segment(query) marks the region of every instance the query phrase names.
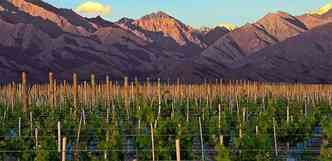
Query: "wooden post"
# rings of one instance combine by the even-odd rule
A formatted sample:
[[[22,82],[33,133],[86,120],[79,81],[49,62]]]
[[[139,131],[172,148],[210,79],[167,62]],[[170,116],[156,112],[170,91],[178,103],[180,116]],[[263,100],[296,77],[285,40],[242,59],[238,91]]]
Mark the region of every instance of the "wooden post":
[[[157,120],[155,122],[155,128],[157,128],[157,125],[160,118],[161,110],[161,105],[158,105],[158,109]]]
[[[82,110],[82,114],[83,124],[85,127],[86,123],[86,117],[84,108]]]
[[[58,140],[57,138],[58,146],[58,151],[60,154],[61,150],[61,124],[59,120],[57,124]]]
[[[106,108],[108,109],[110,106],[110,79],[108,75],[106,77]]]
[[[106,123],[109,124],[109,117],[110,109],[111,108],[107,107],[106,116]]]
[[[152,122],[150,125],[151,132],[151,136],[152,148],[152,161],[155,161],[155,153],[154,138],[154,128]]]
[[[171,107],[172,110],[171,113],[171,119],[175,118],[174,117],[175,111],[174,107],[174,103],[175,99],[173,97]]]
[[[160,78],[158,78],[158,82],[157,86],[158,90],[158,104],[160,107],[161,103],[161,89]]]
[[[67,96],[67,80],[63,80],[63,94],[64,102],[66,100]]]
[[[304,116],[307,117],[308,109],[307,101],[307,97],[305,96],[304,100],[305,98],[304,102],[305,104],[304,111]]]
[[[62,155],[61,159],[62,157],[61,161],[66,161],[66,144],[67,140],[66,137],[63,137],[62,142]]]
[[[276,128],[276,122],[274,118],[273,119],[273,125],[274,139],[275,154],[278,158],[278,147],[277,143]]]
[[[110,110],[108,106],[105,108],[107,108],[107,112],[106,121],[107,127],[109,124],[109,112]],[[109,128],[107,128],[106,133],[106,140],[105,138],[107,144],[109,141]],[[107,160],[108,156],[107,150],[105,150],[104,153],[104,159]]]
[[[177,161],[181,161],[181,157],[180,144],[180,139],[177,138],[176,141],[176,159]]]
[[[27,74],[24,72],[22,72],[22,105],[23,109],[22,110],[24,113],[28,111],[29,100],[28,95],[27,79]]]
[[[91,79],[90,77],[92,91],[91,102],[92,106],[95,106],[96,104],[96,88],[95,75],[93,74],[91,74]]]
[[[289,105],[287,105],[287,119],[286,117],[287,124],[289,124],[290,118],[289,119],[290,114],[289,109]]]
[[[11,109],[13,113],[15,105],[16,99],[16,89],[17,91],[15,83],[13,81],[12,86],[12,91],[11,95],[12,93],[11,100]]]
[[[38,128],[35,128],[35,146],[37,150],[38,148]]]
[[[220,144],[221,145],[223,145],[223,135],[221,133],[221,106],[222,105],[218,104],[218,126],[220,134],[219,136]]]
[[[57,82],[55,78],[53,81],[53,91],[52,96],[53,100],[52,98],[53,106],[53,107],[57,106],[57,100],[58,102],[57,98],[57,94],[56,96],[57,92]]]
[[[102,94],[102,86],[103,85],[99,84],[97,86],[96,95],[96,99],[95,97],[96,103],[96,104],[99,103],[100,99],[101,97],[102,99],[101,95],[102,97],[101,92]]]
[[[204,146],[203,137],[202,126],[201,117],[199,117],[199,122],[200,134],[201,148],[201,153],[202,161],[204,161],[205,160],[204,155]]]
[[[222,105],[218,104],[218,128],[221,129],[221,106]]]
[[[84,89],[83,93],[84,101],[83,102],[86,107],[88,104],[88,99],[87,90],[88,86],[86,81],[84,81],[83,84],[83,89]]]
[[[180,89],[180,80],[181,79],[177,78],[177,83],[176,87],[177,85],[176,90],[175,96],[178,100],[179,97]],[[203,118],[203,120],[204,120],[204,119]]]
[[[30,118],[30,124],[31,136],[33,136],[33,117],[32,112],[29,113],[30,115],[29,114]]]
[[[219,136],[220,144],[221,145],[223,145],[223,137],[224,139],[223,135],[221,135]]]
[[[50,90],[51,78],[53,76],[51,72],[49,72],[48,75],[48,84],[47,88],[48,86],[47,91],[48,104],[50,104],[51,88]]]
[[[128,105],[129,107],[128,102],[128,77],[124,77],[124,98],[125,108],[129,119],[129,110],[128,107],[129,109]]]
[[[77,133],[77,143],[75,144],[79,145],[80,136],[82,121],[82,119],[83,117],[81,112],[80,118],[79,125]]]
[[[21,117],[19,117],[18,130],[19,137],[21,137]]]
[[[140,130],[141,126],[141,116],[139,116],[138,123],[138,130]],[[141,107],[139,105],[138,108],[139,114],[141,110]]]
[[[73,75],[73,90],[72,88],[73,100],[74,108],[77,109],[78,105],[78,85],[77,81],[78,77],[77,79],[77,75],[75,72]]]
[[[186,121],[189,122],[189,115],[190,111],[189,104],[189,97],[187,97],[187,101],[186,110],[187,108],[186,113]]]
[[[243,108],[242,115],[243,118],[242,119],[244,125],[246,121],[246,108]]]
[[[259,129],[258,125],[256,125],[255,130],[256,136],[260,135],[259,134]]]
[[[48,101],[50,102],[48,102],[51,107],[55,106],[54,105],[54,96],[53,92],[54,94],[53,88],[54,90],[53,81],[54,81],[53,74],[52,72],[49,72],[49,77],[48,92]]]
[[[148,98],[150,95],[150,80],[149,76],[146,80],[146,97]]]
[[[158,93],[158,110],[157,119],[155,123],[155,128],[157,128],[157,122],[159,121],[161,113],[161,99],[160,84],[160,78],[158,78],[157,88],[158,92],[157,95]]]
[[[134,102],[135,97],[134,94],[134,82],[131,82],[131,91],[130,98],[130,102]]]
[[[74,146],[76,151],[74,153],[74,160],[79,160],[79,155],[80,141],[80,135],[82,123],[82,116],[80,113],[80,119],[78,127],[77,136],[76,145]]]

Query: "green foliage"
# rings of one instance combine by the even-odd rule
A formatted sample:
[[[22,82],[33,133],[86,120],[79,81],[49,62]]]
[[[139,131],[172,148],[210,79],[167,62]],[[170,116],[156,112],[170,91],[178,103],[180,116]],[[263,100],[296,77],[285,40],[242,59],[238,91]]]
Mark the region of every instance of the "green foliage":
[[[35,158],[34,157],[34,161],[49,161],[49,159],[48,154],[46,150],[40,149],[42,150],[37,150],[37,154]]]
[[[256,136],[244,135],[243,139],[238,139],[238,149],[241,151],[236,155],[235,156],[234,160],[248,161],[252,161],[271,160],[272,158],[272,140],[270,136],[268,135],[260,135]]]
[[[211,98],[207,101],[204,97],[197,99],[177,99],[167,98],[162,101],[161,116],[157,118],[158,110],[158,101],[139,95],[134,102],[130,102],[129,115],[123,106],[124,102],[122,97],[116,97],[112,102],[114,106],[110,112],[108,123],[105,118],[107,110],[102,103],[92,107],[79,107],[82,109],[73,109],[70,99],[52,110],[46,105],[39,106],[33,105],[31,110],[33,114],[33,128],[38,128],[40,137],[39,141],[40,147],[35,151],[30,127],[29,116],[21,112],[19,107],[14,107],[18,111],[8,112],[5,104],[0,104],[0,120],[6,112],[7,117],[0,125],[0,150],[22,151],[19,153],[8,153],[7,155],[17,158],[21,161],[45,161],[56,161],[60,159],[57,153],[56,133],[57,121],[61,121],[62,129],[62,136],[67,136],[69,144],[75,148],[87,150],[89,152],[79,152],[80,160],[102,160],[104,153],[107,153],[107,160],[124,160],[123,141],[128,139],[133,140],[136,151],[137,160],[151,160],[151,141],[150,124],[154,124],[158,118],[157,125],[155,129],[155,151],[157,160],[175,160],[175,139],[180,138],[182,160],[197,160],[200,156],[200,133],[198,117],[204,118],[202,122],[204,147],[207,151],[215,147],[216,155],[212,157],[218,161],[266,161],[275,159],[273,152],[273,125],[272,118],[276,119],[277,139],[279,144],[289,143],[293,145],[306,140],[313,136],[313,129],[319,125],[322,127],[324,139],[328,141],[332,140],[332,130],[331,109],[329,104],[322,100],[317,100],[313,103],[308,104],[308,114],[304,115],[305,102],[301,99],[293,98],[287,99],[269,95],[262,97],[258,97],[256,101],[247,96],[237,97],[229,96],[225,97]],[[331,161],[331,149],[328,144],[321,147],[320,160],[325,161]],[[84,108],[86,124],[81,126],[80,144],[76,146],[76,139],[80,116]],[[17,129],[18,117],[22,118],[22,137],[17,136]],[[292,119],[286,123],[286,109],[289,105]],[[222,105],[221,118],[221,124],[219,129],[219,117],[218,104]],[[224,136],[225,145],[219,145],[219,134]],[[242,109],[246,109],[246,120],[242,119]],[[243,137],[238,138],[240,123]],[[255,131],[256,125],[259,130],[257,137]],[[91,148],[91,144],[97,144],[97,147]],[[187,112],[189,108],[189,120],[187,120]],[[140,128],[138,128],[138,120],[140,120]],[[0,160],[4,160],[4,156],[0,156]],[[212,156],[206,155],[210,160]]]
[[[220,145],[220,144],[216,146],[216,150],[217,154],[215,158],[216,161],[231,161],[231,156],[229,155],[231,155],[228,149],[223,145]]]
[[[322,121],[322,126],[324,137],[328,140],[332,140],[332,119],[330,118],[328,118]]]
[[[331,161],[332,159],[332,147],[323,147],[321,148],[320,157],[320,161]]]
[[[135,138],[136,147],[138,150],[137,149],[138,160],[151,160],[151,152],[149,151],[144,150],[146,149],[150,149],[151,147],[151,137],[149,136],[148,129],[143,129],[145,130],[140,131],[136,137]]]
[[[175,138],[177,134],[177,130],[176,127],[178,126],[175,121],[166,119],[168,120],[159,120],[158,125],[158,126],[155,130],[155,143],[157,151],[157,156],[158,160],[173,160],[175,159],[175,155],[174,151],[175,147]]]
[[[123,158],[122,152],[117,150],[122,149],[121,146],[121,139],[119,130],[113,129],[110,132],[110,137],[108,141],[102,142],[101,143],[101,149],[105,149],[107,152],[110,160],[122,160]]]

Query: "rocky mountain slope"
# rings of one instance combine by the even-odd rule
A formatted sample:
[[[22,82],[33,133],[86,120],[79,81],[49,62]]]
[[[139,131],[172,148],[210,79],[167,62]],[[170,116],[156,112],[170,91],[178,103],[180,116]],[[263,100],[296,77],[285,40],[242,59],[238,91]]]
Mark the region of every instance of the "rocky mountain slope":
[[[72,73],[75,72],[79,73],[82,79],[86,79],[91,72],[95,73],[99,76],[103,76],[109,74],[114,78],[120,78],[126,75],[142,77],[147,77],[158,72],[164,68],[169,61],[177,62],[134,34],[114,24],[105,21],[100,18],[94,19],[86,19],[73,12],[64,13],[62,9],[58,9],[40,1],[34,0],[12,0],[0,2],[1,9],[0,14],[0,32],[1,64],[0,69],[6,75],[2,79],[2,81],[18,79],[21,71],[28,71],[32,81],[44,80],[48,71],[54,71],[58,79],[70,79]]]
[[[312,29],[319,26],[332,22],[332,10],[327,10],[326,12],[322,12],[319,14],[306,14],[296,17],[300,20],[308,27],[306,28]]]
[[[319,15],[304,15],[314,17],[320,19],[320,24],[312,26],[302,19],[302,16],[295,17],[283,12],[277,12],[279,13],[269,14],[264,17],[255,23],[245,25],[223,36],[203,52],[201,56],[194,59],[186,64],[184,69],[182,68],[183,64],[174,67],[173,72],[165,71],[159,76],[166,75],[174,78],[178,77],[189,78],[194,81],[222,79],[245,79],[265,81],[286,82],[308,82],[306,83],[332,82],[329,77],[324,77],[328,72],[332,71],[328,62],[332,60],[328,57],[330,42],[329,38],[331,23],[329,23],[329,16],[325,14]]]
[[[332,23],[329,23],[297,36],[275,45],[262,50],[242,62],[240,67],[233,71],[227,74],[234,76],[227,76],[230,78],[239,79],[245,79],[265,81],[288,82],[324,83],[332,83],[332,78],[331,74],[332,68]]]
[[[219,63],[229,66],[246,57],[262,49],[280,42],[304,32],[307,30],[306,26],[299,20],[295,17],[283,12],[278,12],[276,13],[271,13],[265,16],[261,19],[255,23],[251,24],[247,24],[225,35],[219,39],[213,44],[203,51],[202,55],[204,59],[217,61]]]
[[[224,36],[225,35],[231,31],[224,27],[220,27],[218,26],[216,27],[205,32],[205,33],[203,32],[202,36],[204,40],[207,45],[211,45],[220,38]]]
[[[159,12],[152,13],[141,18],[136,20],[125,18],[121,19],[116,23],[134,33],[138,36],[154,44],[155,45],[160,47],[165,50],[173,51],[178,52],[189,53],[185,55],[188,57],[199,54],[203,49],[207,47],[207,44],[205,43],[201,34],[196,33],[193,28],[185,24],[173,17],[163,12],[159,11]],[[190,53],[196,53],[194,54],[188,54]]]
[[[27,14],[31,16],[38,17],[45,21],[48,21],[53,23],[62,29],[67,32],[79,34],[87,34],[88,32],[95,31],[95,28],[86,20],[82,17],[76,14],[74,11],[66,9],[59,9],[48,4],[40,0],[4,0],[0,3],[5,6],[2,7],[5,8],[11,8],[11,10],[15,10],[26,13]]]

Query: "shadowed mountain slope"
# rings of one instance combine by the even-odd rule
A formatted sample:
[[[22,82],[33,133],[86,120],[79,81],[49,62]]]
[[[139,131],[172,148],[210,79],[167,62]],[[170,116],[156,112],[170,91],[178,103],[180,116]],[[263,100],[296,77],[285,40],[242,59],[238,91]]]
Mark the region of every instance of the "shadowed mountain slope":
[[[311,31],[302,34],[275,45],[262,50],[240,63],[242,65],[234,71],[227,73],[233,76],[228,78],[241,79],[245,79],[265,81],[284,82],[295,82],[318,83],[332,83],[332,78],[331,74],[332,68],[332,23],[331,23],[318,27]]]
[[[280,42],[304,32],[308,29],[306,27],[302,22],[296,18],[286,13],[282,12],[275,13],[271,13],[265,16],[261,19],[255,23],[251,24],[247,24],[233,31],[228,33],[219,39],[202,53],[203,58],[209,60],[213,59],[219,63],[229,66],[246,57],[262,49]]]
[[[126,75],[134,77],[135,76],[144,78],[158,73],[168,61],[177,61],[162,52],[134,34],[116,25],[97,17],[96,19],[87,19],[80,16],[74,12],[63,13],[64,9],[58,9],[40,1],[26,0],[13,0],[9,1],[1,1],[0,20],[0,31],[1,63],[0,68],[6,74],[2,81],[19,79],[19,75],[21,71],[27,71],[33,80],[46,80],[45,75],[49,70],[56,74],[58,79],[70,79],[73,72],[79,73],[82,79],[87,79],[90,73],[95,73],[99,76],[103,76],[109,74],[114,78],[120,78]],[[93,30],[83,27],[83,23],[90,26]],[[81,23],[70,23],[74,20],[79,20],[83,22]]]

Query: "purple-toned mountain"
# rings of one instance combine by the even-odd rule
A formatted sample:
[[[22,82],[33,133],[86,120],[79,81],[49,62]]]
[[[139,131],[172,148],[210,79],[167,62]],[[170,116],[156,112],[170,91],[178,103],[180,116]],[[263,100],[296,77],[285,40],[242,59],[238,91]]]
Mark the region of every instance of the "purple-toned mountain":
[[[279,12],[274,14],[269,14],[253,24],[248,24],[228,33],[223,36],[203,52],[201,56],[186,62],[186,65],[180,64],[176,66],[170,71],[164,71],[160,76],[166,75],[173,78],[182,77],[183,79],[188,78],[195,81],[222,79],[245,79],[266,81],[307,82],[332,82],[327,73],[332,70],[329,63],[332,59],[329,55],[329,47],[332,46],[329,36],[331,31],[330,29],[332,23],[328,23],[329,16],[319,16],[320,20],[324,20],[324,22],[314,27],[310,27],[298,17],[292,16],[283,12]]]
[[[3,8],[20,11],[31,16],[38,17],[43,20],[51,22],[62,29],[67,32],[78,34],[86,34],[90,32],[95,31],[95,28],[86,20],[82,17],[75,13],[74,11],[66,9],[59,9],[48,4],[40,0],[3,0],[0,4],[4,5]]]
[[[315,14],[306,14],[296,17],[300,20],[308,27],[306,28],[312,29],[316,27],[318,27],[325,24],[330,23],[332,22],[332,10],[328,10],[330,11],[324,13],[324,14],[319,15]]]
[[[231,31],[223,27],[209,28],[199,30],[186,25],[177,19],[163,12],[152,13],[136,20],[124,18],[114,23],[107,21],[101,17],[85,18],[71,10],[56,8],[40,0],[2,0],[0,4],[0,71],[3,75],[0,82],[18,80],[21,71],[27,71],[31,79],[35,81],[46,81],[48,71],[54,72],[58,79],[71,79],[73,71],[79,74],[81,79],[88,79],[90,73],[95,73],[99,79],[103,79],[105,75],[109,75],[113,78],[119,79],[125,76],[142,78],[146,77],[168,79],[174,79],[181,78],[188,81],[201,81],[205,79],[246,79],[276,81],[329,82],[330,78],[327,73],[330,69],[330,31],[332,20],[330,10],[317,14],[306,14],[295,17],[284,12],[270,13],[254,23],[248,24]]]
[[[189,57],[197,55],[204,49],[208,46],[204,41],[204,39],[201,34],[197,33],[193,28],[185,24],[173,17],[163,12],[159,11],[142,17],[142,18],[135,20],[124,18],[118,21],[117,24],[131,31],[141,38],[146,40],[152,43],[157,46],[162,48],[162,50],[166,50],[174,52],[178,52],[187,53],[186,56]]]
[[[315,28],[315,29],[294,37],[275,45],[264,49],[242,61],[240,66],[236,69],[226,74],[226,77],[233,79],[244,79],[264,81],[283,82],[294,82],[317,83],[332,83],[332,78],[331,74],[332,68],[332,23],[330,23]]]
[[[215,27],[215,28],[203,31],[199,31],[198,33],[201,33],[203,36],[203,38],[206,44],[211,45],[220,38],[230,32],[231,31],[224,27],[220,27],[219,26]]]
[[[106,20],[99,16],[98,16],[94,18],[86,18],[86,20],[90,22],[90,24],[91,22],[93,26],[98,29],[99,28],[108,27],[112,27],[110,26],[116,27],[117,25],[111,22]]]
[[[21,71],[28,71],[31,80],[46,80],[47,71],[53,71],[56,75],[58,79],[70,79],[73,72],[79,73],[82,79],[87,79],[90,73],[95,73],[99,76],[103,76],[107,74],[114,78],[120,78],[126,75],[144,78],[153,75],[166,67],[168,62],[176,62],[176,60],[154,47],[148,42],[135,35],[135,34],[99,17],[92,19],[88,19],[84,18],[70,10],[58,9],[38,0],[11,0],[9,1],[0,1],[0,49],[0,70],[4,75],[1,79],[1,81],[17,80]]]
[[[202,54],[203,58],[209,60],[213,60],[212,64],[216,62],[229,66],[246,57],[262,49],[280,42],[297,35],[307,30],[306,26],[299,20],[295,17],[283,12],[278,12],[276,13],[271,13],[265,16],[261,19],[255,23],[251,24],[247,24],[225,35],[219,39],[213,44],[206,49]]]

